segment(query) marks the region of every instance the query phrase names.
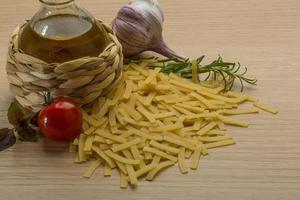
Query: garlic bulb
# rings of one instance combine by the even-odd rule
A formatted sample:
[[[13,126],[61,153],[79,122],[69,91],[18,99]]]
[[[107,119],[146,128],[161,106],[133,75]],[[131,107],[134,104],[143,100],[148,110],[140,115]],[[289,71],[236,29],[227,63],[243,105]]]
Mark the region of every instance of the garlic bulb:
[[[123,52],[126,57],[131,57],[139,54],[143,52],[148,50],[156,52],[160,54],[169,58],[173,58],[182,60],[184,57],[178,55],[167,46],[163,39],[162,35],[162,31],[164,16],[159,3],[157,0],[133,0],[132,3],[121,8],[117,15],[112,24],[113,29],[117,36],[123,47]]]

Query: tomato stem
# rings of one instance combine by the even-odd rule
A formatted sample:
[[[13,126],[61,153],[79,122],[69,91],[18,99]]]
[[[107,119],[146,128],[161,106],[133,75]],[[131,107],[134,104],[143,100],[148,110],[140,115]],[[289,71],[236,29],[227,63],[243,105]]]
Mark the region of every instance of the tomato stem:
[[[53,100],[49,91],[44,93],[44,97],[45,105],[50,105],[53,101]]]

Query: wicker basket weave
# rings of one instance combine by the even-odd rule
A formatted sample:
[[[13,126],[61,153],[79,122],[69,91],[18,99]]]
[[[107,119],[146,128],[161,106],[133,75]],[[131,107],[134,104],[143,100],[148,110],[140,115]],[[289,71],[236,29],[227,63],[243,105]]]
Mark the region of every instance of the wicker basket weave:
[[[123,64],[123,57],[121,44],[118,41],[111,28],[99,21],[103,25],[109,36],[111,41],[104,51],[97,57],[85,57],[63,63],[47,63],[41,60],[25,54],[18,48],[18,36],[22,29],[28,22],[27,20],[25,23],[17,28],[11,37],[8,53],[6,70],[11,91],[20,104],[33,110],[38,110],[43,106],[45,93],[49,91],[53,98],[64,96],[70,97],[77,102],[83,105],[93,103],[99,96],[103,96],[110,92],[118,82],[121,76]]]

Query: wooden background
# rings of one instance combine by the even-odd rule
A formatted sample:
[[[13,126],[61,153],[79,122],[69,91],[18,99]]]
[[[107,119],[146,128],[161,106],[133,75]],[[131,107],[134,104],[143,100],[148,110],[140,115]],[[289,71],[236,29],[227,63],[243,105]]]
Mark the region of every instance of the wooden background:
[[[230,128],[230,132],[234,135],[238,145],[210,151],[210,155],[202,160],[198,171],[192,172],[187,175],[180,175],[177,168],[169,169],[158,177],[155,182],[141,182],[137,189],[119,190],[119,178],[116,173],[112,178],[103,178],[101,169],[90,181],[80,177],[86,165],[76,165],[72,163],[73,155],[66,152],[66,146],[41,142],[36,144],[22,143],[9,150],[0,153],[0,199],[15,200],[41,200],[45,199],[58,200],[70,199],[75,200],[117,199],[136,200],[156,199],[165,200],[181,199],[190,200],[215,200],[219,199],[240,200],[293,200],[300,199],[300,66],[300,0],[211,0],[207,1],[193,0],[162,0],[162,4],[166,17],[164,35],[169,45],[182,54],[192,57],[206,54],[208,61],[220,54],[229,61],[238,60],[243,64],[249,67],[249,74],[257,77],[259,81],[257,88],[247,88],[246,92],[258,98],[262,101],[276,106],[280,110],[280,114],[276,116],[265,113],[240,118],[249,121],[251,126],[247,129]],[[6,112],[11,99],[6,79],[5,68],[7,45],[9,37],[15,26],[31,16],[38,8],[38,0],[0,0],[0,127],[8,126]],[[99,18],[109,23],[113,18],[119,7],[129,0],[82,0],[78,2]]]

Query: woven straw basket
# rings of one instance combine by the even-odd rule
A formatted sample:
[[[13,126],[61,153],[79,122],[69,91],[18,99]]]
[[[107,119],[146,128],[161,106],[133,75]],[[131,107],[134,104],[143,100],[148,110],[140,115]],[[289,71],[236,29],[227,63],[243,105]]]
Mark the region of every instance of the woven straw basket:
[[[63,63],[48,63],[23,53],[18,47],[18,36],[22,29],[28,22],[27,20],[23,25],[19,26],[12,35],[9,45],[7,64],[6,68],[11,91],[20,104],[35,111],[36,111],[43,107],[44,103],[44,96],[46,92],[50,92],[51,97],[55,98],[63,96],[71,98],[82,105],[93,103],[99,96],[103,96],[109,93],[119,81],[121,77],[123,62],[122,48],[111,28],[99,21],[107,31],[111,41],[104,51],[97,57],[85,57]]]

